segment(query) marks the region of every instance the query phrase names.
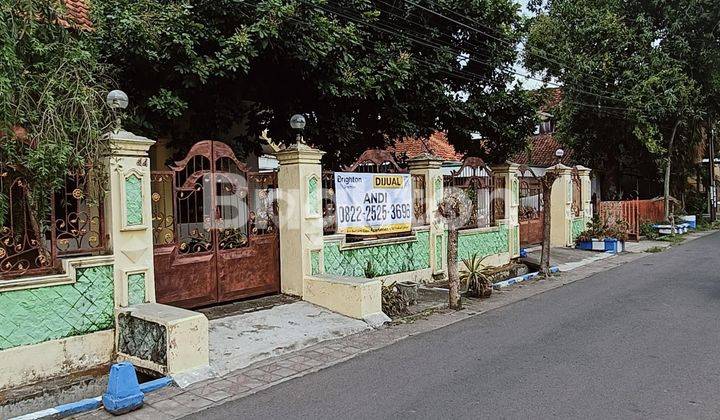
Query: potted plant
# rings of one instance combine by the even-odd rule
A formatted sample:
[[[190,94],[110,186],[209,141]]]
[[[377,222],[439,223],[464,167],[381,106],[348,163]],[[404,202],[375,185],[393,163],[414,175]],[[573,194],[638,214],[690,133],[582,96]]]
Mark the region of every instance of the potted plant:
[[[475,254],[470,258],[463,261],[465,268],[461,271],[460,276],[461,284],[465,285],[466,289],[466,294],[471,297],[487,298],[491,296],[493,289],[493,285],[486,272],[488,267],[483,261],[488,257],[480,258]]]
[[[587,229],[579,234],[576,239],[576,248],[586,250],[610,252],[616,253],[624,251],[624,244],[627,239],[628,223],[622,220],[617,220],[614,224],[610,226],[602,221],[596,214],[587,226]]]

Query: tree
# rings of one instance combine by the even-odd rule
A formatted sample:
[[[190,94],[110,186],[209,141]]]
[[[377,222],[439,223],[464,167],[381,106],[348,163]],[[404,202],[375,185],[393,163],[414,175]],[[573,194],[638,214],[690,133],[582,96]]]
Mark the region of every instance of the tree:
[[[670,174],[670,161],[684,165],[688,162],[677,152],[690,150],[702,139],[697,133],[698,122],[715,108],[712,80],[717,77],[718,37],[712,34],[720,12],[716,2],[701,0],[678,0],[661,3],[649,0],[628,3],[620,0],[551,0],[545,3],[536,0],[531,6],[538,14],[530,25],[525,62],[529,68],[563,84],[565,98],[558,112],[560,118],[559,129],[561,139],[573,147],[577,157],[600,170],[604,197],[620,195],[619,175],[629,168],[637,168],[657,179],[662,169]],[[686,168],[679,167],[675,179],[681,180]],[[697,12],[688,17],[688,10],[698,8]],[[711,35],[701,32],[708,29]],[[666,189],[670,190],[668,179]]]
[[[259,0],[252,2],[229,0],[189,3],[179,0],[110,0],[97,3],[99,24],[97,33],[105,61],[113,65],[115,77],[132,98],[132,123],[173,139],[177,146],[186,147],[198,139],[210,137],[228,141],[239,151],[253,149],[262,130],[278,142],[292,138],[287,120],[293,113],[303,112],[308,120],[305,136],[308,142],[327,151],[325,164],[336,167],[353,160],[365,149],[384,146],[406,136],[426,136],[435,130],[448,130],[452,141],[462,150],[480,149],[472,134],[479,133],[488,141],[482,151],[500,160],[522,144],[533,123],[533,111],[524,92],[507,88],[510,75],[497,69],[510,67],[516,58],[515,43],[519,38],[520,23],[516,4],[509,0],[445,0],[438,2],[383,0]],[[472,29],[481,26],[493,29],[490,35]]]
[[[540,263],[539,273],[547,277],[551,275],[550,266],[550,255],[551,251],[550,247],[551,231],[551,204],[552,188],[557,178],[557,172],[550,168],[541,176],[537,176],[533,170],[528,166],[524,165],[519,168],[519,172],[524,176],[528,174],[538,181],[541,187],[542,193],[542,201],[544,209],[543,216],[543,226]]]
[[[458,231],[469,219],[472,206],[466,194],[460,188],[453,188],[444,194],[442,201],[438,204],[438,214],[444,219],[448,232],[448,242],[447,259],[446,264],[448,268],[449,309],[462,309],[460,291],[460,277],[457,265],[458,261]]]
[[[60,3],[37,0],[14,0],[0,4],[0,82],[0,176],[0,205],[0,226],[9,210],[7,178],[22,176],[28,184],[29,202],[37,239],[39,236],[37,222],[49,209],[48,193],[56,190],[63,184],[69,170],[89,164],[99,167],[108,145],[101,136],[110,119],[104,101],[107,83],[103,68],[97,60],[97,52],[89,32],[75,28],[72,21],[63,20],[65,10]]]

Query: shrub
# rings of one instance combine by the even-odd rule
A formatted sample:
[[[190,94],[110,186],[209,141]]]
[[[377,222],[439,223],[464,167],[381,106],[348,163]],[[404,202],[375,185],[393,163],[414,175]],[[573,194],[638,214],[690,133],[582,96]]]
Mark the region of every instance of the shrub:
[[[594,215],[592,220],[588,224],[586,230],[580,233],[576,239],[576,242],[586,242],[595,239],[601,240],[607,238],[613,238],[624,241],[627,240],[629,227],[628,223],[625,221],[620,219],[616,220],[614,224],[610,225],[600,219],[599,215]]]
[[[644,236],[648,239],[656,239],[659,235],[657,231],[653,226],[655,223],[647,221],[643,222],[640,226],[640,235]]]

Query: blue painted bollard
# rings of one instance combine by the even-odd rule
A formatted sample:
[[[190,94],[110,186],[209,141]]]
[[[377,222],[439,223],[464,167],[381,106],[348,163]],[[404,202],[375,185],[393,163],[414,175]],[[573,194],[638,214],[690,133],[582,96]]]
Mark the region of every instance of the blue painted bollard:
[[[140,388],[134,366],[128,362],[122,362],[111,366],[107,391],[102,398],[103,404],[106,410],[112,414],[117,415],[129,412],[139,408],[143,405],[144,395]]]

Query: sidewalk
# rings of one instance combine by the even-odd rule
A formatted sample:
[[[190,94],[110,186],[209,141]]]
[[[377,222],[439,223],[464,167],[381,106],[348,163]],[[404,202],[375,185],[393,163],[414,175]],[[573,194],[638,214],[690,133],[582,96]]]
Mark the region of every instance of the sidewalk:
[[[565,247],[551,247],[550,265],[558,267],[560,272],[567,272],[602,259],[613,257],[615,255],[603,252],[594,252]],[[671,245],[669,242],[645,240],[640,242],[625,242],[626,252],[637,253],[642,253],[651,248],[666,248]],[[541,246],[535,246],[527,249],[528,256],[523,259],[538,265],[541,257]]]
[[[436,310],[431,314],[424,313],[397,321],[386,327],[374,330],[368,330],[337,339],[320,342],[303,349],[272,357],[226,374],[221,377],[205,380],[183,389],[173,386],[146,395],[146,402],[144,408],[121,417],[129,419],[175,419],[255,393],[280,383],[329,367],[370,351],[387,346],[411,336],[431,331],[484,313],[594,275],[647,256],[646,249],[660,244],[649,243],[628,248],[628,252],[576,267],[572,271],[559,274],[549,279],[532,280],[494,293],[491,298],[485,300],[465,299],[465,309],[458,311],[443,309]],[[74,418],[88,419],[114,417],[103,410],[97,410]],[[687,234],[687,242],[715,232],[715,231]],[[667,242],[662,242],[662,246],[668,246]]]

